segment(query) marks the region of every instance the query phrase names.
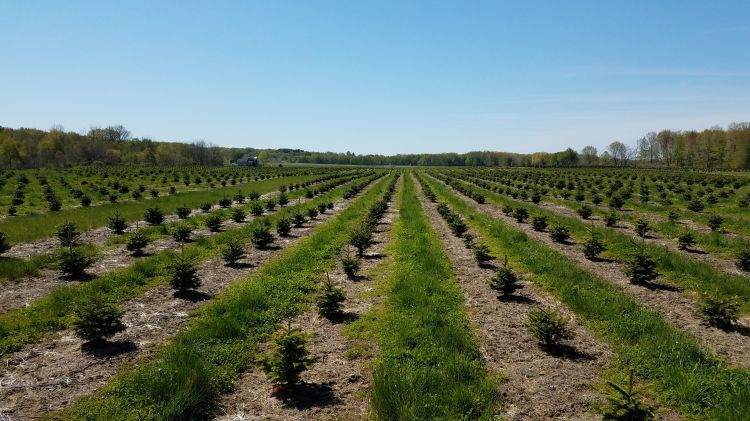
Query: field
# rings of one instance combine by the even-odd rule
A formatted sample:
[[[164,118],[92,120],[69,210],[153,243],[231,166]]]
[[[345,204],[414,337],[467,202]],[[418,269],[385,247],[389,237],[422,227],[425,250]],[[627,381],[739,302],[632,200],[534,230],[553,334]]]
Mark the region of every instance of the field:
[[[300,166],[274,168],[115,166],[88,165],[62,169],[2,170],[0,179],[0,419],[94,419],[98,420],[411,419],[667,419],[748,419],[750,401],[750,173],[594,168],[554,169],[514,168],[419,168]]]

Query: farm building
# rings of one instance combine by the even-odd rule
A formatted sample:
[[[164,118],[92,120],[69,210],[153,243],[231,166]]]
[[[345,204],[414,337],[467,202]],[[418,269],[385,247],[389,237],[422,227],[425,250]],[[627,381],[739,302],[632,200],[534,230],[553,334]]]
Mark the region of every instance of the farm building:
[[[256,167],[260,166],[260,162],[257,156],[252,156],[246,155],[236,161],[236,165],[241,166],[247,166]]]

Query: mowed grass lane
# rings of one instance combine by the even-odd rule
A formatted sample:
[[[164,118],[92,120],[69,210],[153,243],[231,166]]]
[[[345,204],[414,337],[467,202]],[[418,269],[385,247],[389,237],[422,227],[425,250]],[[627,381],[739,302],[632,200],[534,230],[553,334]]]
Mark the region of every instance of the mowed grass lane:
[[[362,221],[372,204],[381,198],[393,174],[380,180],[344,210],[328,222],[315,228],[313,235],[284,251],[246,280],[236,282],[202,309],[186,329],[175,337],[157,359],[119,376],[104,389],[53,416],[64,419],[125,420],[157,419],[162,420],[205,419],[213,415],[220,395],[230,389],[233,380],[251,365],[263,340],[276,329],[280,322],[305,310],[324,272],[331,269],[348,238],[350,230]]]
[[[611,346],[623,371],[632,370],[638,378],[651,383],[658,398],[666,405],[676,407],[686,414],[701,419],[745,419],[750,411],[750,372],[734,369],[702,348],[696,339],[672,327],[655,311],[646,309],[625,293],[581,268],[553,249],[477,209],[443,184],[428,177],[424,177],[438,197],[464,216],[468,224],[477,230],[496,256],[506,256],[513,265],[523,271],[531,273],[530,280],[553,295],[578,315],[588,328]]]
[[[394,228],[395,235],[393,277],[380,321],[380,354],[376,360],[372,394],[372,407],[378,419],[391,420],[442,419],[448,420],[467,419],[490,419],[499,408],[495,382],[487,376],[477,343],[471,332],[464,310],[463,297],[453,275],[450,263],[417,198],[411,176],[405,176],[400,202],[400,217]]]

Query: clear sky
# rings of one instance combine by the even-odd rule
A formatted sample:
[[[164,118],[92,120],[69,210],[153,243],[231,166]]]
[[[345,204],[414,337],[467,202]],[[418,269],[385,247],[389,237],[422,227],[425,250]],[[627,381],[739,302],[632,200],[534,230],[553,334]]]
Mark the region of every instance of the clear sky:
[[[60,124],[67,130],[86,131],[89,127],[123,124],[137,137],[186,141],[202,139],[224,146],[287,147],[311,150],[383,154],[480,150],[553,151],[593,144],[601,149],[615,139],[632,145],[643,133],[665,129],[701,129],[750,119],[750,1],[452,1],[202,1],[68,1],[0,0],[0,126],[48,128]]]

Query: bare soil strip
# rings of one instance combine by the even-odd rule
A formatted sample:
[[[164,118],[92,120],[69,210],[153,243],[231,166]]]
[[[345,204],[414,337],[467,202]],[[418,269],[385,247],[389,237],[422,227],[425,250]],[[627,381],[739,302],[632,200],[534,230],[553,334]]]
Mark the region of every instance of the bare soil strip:
[[[418,182],[419,199],[432,225],[442,240],[465,298],[470,320],[480,342],[480,348],[490,371],[504,374],[507,378],[500,386],[505,404],[502,415],[511,420],[565,419],[574,420],[590,420],[601,419],[601,415],[594,413],[592,405],[604,399],[593,386],[607,365],[612,353],[606,345],[596,340],[593,335],[577,322],[573,313],[553,298],[545,294],[528,281],[522,281],[523,288],[510,299],[499,299],[497,293],[491,289],[488,282],[495,275],[494,267],[478,267],[471,250],[466,247],[462,240],[454,236],[447,224],[436,210],[436,205],[426,199]],[[570,326],[575,333],[575,338],[569,342],[570,352],[563,355],[551,355],[540,348],[528,333],[525,326],[528,311],[539,306],[556,309],[571,319]]]
[[[59,248],[59,240],[54,237],[49,237],[30,242],[13,244],[11,249],[4,253],[3,256],[7,257],[24,259],[43,254],[50,253]],[[111,230],[106,227],[99,227],[82,232],[80,238],[80,243],[86,243],[101,247],[106,245],[109,239],[113,237]],[[124,232],[131,232],[140,227],[149,226],[145,221],[133,221]],[[176,214],[165,215],[163,224],[167,224],[175,222],[180,219]],[[261,195],[259,200],[263,200],[277,196],[281,193],[277,191],[271,191]],[[191,209],[191,215],[196,215],[203,212],[198,208]],[[243,206],[233,201],[229,208]],[[219,205],[213,204],[211,210],[223,209]],[[311,184],[310,187],[329,182],[330,180]],[[299,199],[306,200],[303,197]],[[298,199],[293,200],[296,203]]]
[[[291,323],[311,335],[311,354],[319,359],[302,374],[303,382],[296,391],[280,397],[272,394],[273,383],[255,366],[242,375],[235,383],[234,391],[223,398],[217,419],[225,421],[240,420],[365,419],[369,412],[369,398],[365,392],[371,383],[372,375],[369,371],[368,360],[347,358],[346,353],[351,347],[350,341],[342,333],[345,324],[365,313],[374,305],[377,298],[368,296],[367,292],[372,290],[375,281],[370,276],[360,275],[350,280],[338,264],[329,275],[334,283],[345,292],[347,298],[344,304],[343,314],[339,319],[331,320],[321,316],[313,309],[296,316]],[[367,250],[362,260],[359,274],[365,274],[380,263],[385,257],[383,253],[391,240],[391,228],[398,214],[392,201],[374,234],[375,244]]]
[[[732,275],[750,277],[750,273],[744,272],[738,269],[735,262],[702,250],[698,247],[694,246],[688,251],[679,249],[676,239],[663,236],[659,232],[650,231],[643,240],[649,243],[656,244],[672,251],[683,255],[692,259],[698,260],[710,265],[719,270]],[[542,204],[535,205],[565,216],[575,218],[580,218],[575,211],[564,206],[553,204]],[[630,236],[635,239],[642,239],[635,235],[632,224],[626,221],[619,221],[616,227],[620,229],[622,233]],[[600,217],[592,216],[589,220],[597,226],[601,227],[605,226],[604,222]]]
[[[561,253],[579,266],[600,278],[613,284],[646,306],[657,311],[674,326],[696,337],[706,349],[711,350],[735,367],[750,369],[750,328],[743,326],[730,332],[706,325],[697,313],[695,294],[689,291],[683,291],[668,285],[656,285],[649,288],[644,286],[632,284],[624,273],[621,265],[613,261],[602,259],[595,261],[588,260],[583,254],[579,246],[572,243],[562,244],[553,242],[546,232],[537,232],[528,224],[517,223],[513,218],[506,216],[492,204],[477,204],[451,188],[456,195],[478,209],[542,242]],[[442,181],[432,178],[441,184]],[[747,319],[743,323],[747,326]]]
[[[48,294],[55,289],[64,285],[72,285],[86,281],[71,279],[64,276],[61,271],[52,269],[43,269],[39,276],[24,280],[19,280],[4,286],[0,292],[0,313],[28,306],[31,302]],[[125,244],[105,248],[102,252],[94,265],[86,273],[98,277],[105,275],[113,271],[124,268],[136,262],[139,259],[126,250]],[[143,257],[155,254],[167,249],[179,249],[180,244],[171,237],[164,237],[154,241],[144,248]],[[90,241],[83,239],[82,243],[89,242],[102,247],[112,235],[108,228],[91,230],[84,234]],[[191,236],[193,240],[203,237],[209,237],[218,233],[205,228],[193,230]],[[229,219],[222,222],[220,230],[225,231],[244,225]],[[293,205],[304,203],[311,200],[303,197],[294,200]],[[246,219],[246,223],[251,222],[256,218],[249,214]],[[56,239],[52,250],[58,246]],[[43,241],[53,241],[48,239]]]
[[[352,198],[338,200],[332,209],[305,224],[302,228],[294,228],[288,238],[277,237],[270,248],[261,251],[248,244],[246,248],[247,256],[235,268],[227,267],[221,259],[212,259],[201,264],[198,272],[203,284],[196,292],[182,296],[175,294],[168,285],[159,286],[122,305],[124,313],[123,321],[129,329],[111,338],[111,343],[104,348],[93,349],[79,339],[70,331],[58,332],[49,339],[41,343],[30,345],[4,359],[2,372],[0,376],[0,414],[14,414],[15,419],[22,419],[61,409],[80,398],[95,391],[127,365],[136,363],[162,347],[191,317],[192,313],[235,281],[245,278],[256,269],[273,258],[283,249],[310,235],[313,227],[323,224],[345,208],[363,192]]]

